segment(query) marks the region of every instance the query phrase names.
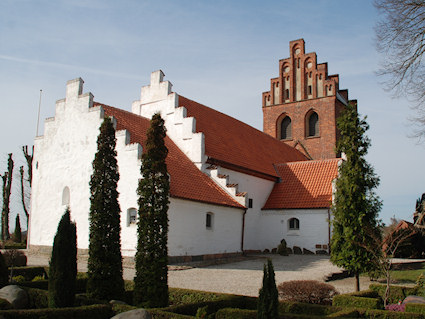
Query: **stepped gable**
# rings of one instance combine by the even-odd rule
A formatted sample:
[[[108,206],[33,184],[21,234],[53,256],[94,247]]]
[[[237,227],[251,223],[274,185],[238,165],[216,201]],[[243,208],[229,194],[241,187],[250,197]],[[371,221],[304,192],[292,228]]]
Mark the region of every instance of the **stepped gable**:
[[[275,165],[276,169],[281,178],[281,182],[275,184],[271,193],[262,210],[277,209],[291,209],[314,208],[330,208],[332,200],[332,181],[338,176],[338,163],[341,159],[335,159],[295,162]]]
[[[201,104],[179,95],[179,106],[187,108],[187,117],[194,117],[196,120],[196,132],[204,132],[205,140],[205,153],[208,157],[207,162],[252,175],[275,180],[277,176],[273,166],[274,163],[283,163],[297,161],[303,161],[308,159],[301,152],[290,146],[285,144],[266,134],[236,119]]]
[[[169,151],[166,161],[169,174],[170,174],[170,195],[171,197],[202,202],[224,206],[234,207],[244,209],[244,207],[233,199],[207,176],[198,169],[171,140],[168,136],[165,139],[165,143]],[[117,121],[117,130],[127,130],[130,134],[130,143],[139,143],[143,148],[146,140],[146,134],[150,124],[149,119],[137,115],[123,110],[95,102],[93,106],[102,106],[108,116],[113,116]]]

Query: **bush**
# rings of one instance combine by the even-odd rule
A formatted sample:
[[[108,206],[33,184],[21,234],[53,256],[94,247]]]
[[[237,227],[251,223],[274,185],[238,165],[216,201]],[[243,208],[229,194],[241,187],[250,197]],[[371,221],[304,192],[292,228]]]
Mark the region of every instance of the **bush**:
[[[35,282],[36,281],[42,281],[47,279],[43,277],[45,276],[35,276],[31,281]]]
[[[278,289],[280,298],[285,301],[292,301],[303,302],[307,303],[328,305],[332,303],[332,298],[338,294],[336,290],[332,285],[312,280],[299,280],[295,281],[290,281],[279,284]]]
[[[16,276],[12,277],[12,278],[11,282],[18,283],[24,282],[25,281],[25,277],[21,275]]]
[[[287,245],[286,241],[283,238],[277,248],[277,253],[283,256],[288,256]]]
[[[372,310],[370,309],[365,312],[364,316],[365,318],[384,319],[422,319],[425,317],[421,314],[405,312],[397,312],[382,310]]]
[[[408,304],[404,304],[406,313],[407,312],[411,312],[418,313],[425,315],[425,304],[420,304],[410,303],[406,303]]]
[[[292,314],[296,314],[314,316],[314,315],[325,316],[343,310],[343,308],[339,307],[319,305],[315,304],[311,304],[299,302],[281,301],[279,304],[279,313]]]
[[[18,310],[6,310],[0,311],[0,316],[9,319],[36,319],[40,318],[47,319],[54,319],[58,318],[65,319],[72,319],[76,318],[83,319],[109,319],[114,315],[112,309],[110,305],[94,305],[92,306],[65,308],[34,309]]]
[[[48,294],[47,290],[43,290],[41,289],[24,287],[20,285],[20,287],[26,291],[28,295],[29,303],[29,308],[32,309],[48,308]]]
[[[404,312],[406,307],[406,304],[390,304],[385,307],[385,310],[393,311]]]
[[[0,298],[0,310],[4,310],[13,309],[12,305],[7,300],[3,299]]]
[[[17,267],[26,266],[27,262],[27,258],[24,252],[20,250],[14,249],[7,249],[3,254],[6,264],[9,267]]]
[[[239,309],[231,308],[226,308],[218,310],[215,316],[216,319],[256,319],[257,317],[257,312],[254,310]]]
[[[333,306],[342,307],[352,307],[356,308],[375,309],[383,309],[383,303],[381,298],[360,297],[349,294],[342,294],[344,295],[339,295],[334,297],[333,300]]]
[[[257,317],[261,319],[274,319],[278,317],[278,292],[276,287],[275,276],[273,265],[271,259],[268,259],[267,264],[264,264],[262,289],[260,289],[259,294],[257,310]]]
[[[401,301],[405,299],[408,295],[416,295],[416,290],[418,290],[414,287],[395,286],[391,285],[390,288],[390,294],[388,299],[388,303],[398,303],[401,299]],[[378,293],[381,298],[385,295],[386,285],[378,284],[372,284],[368,287],[372,290]]]
[[[5,263],[4,257],[3,256],[0,251],[0,288],[8,284],[9,278],[9,274],[8,269]]]
[[[34,277],[39,276],[43,276],[41,277],[47,278],[47,274],[45,268],[43,267],[30,267],[24,266],[26,267],[17,267],[13,269],[13,271],[14,275],[18,276],[20,275],[24,276],[25,280],[27,281],[31,281]]]

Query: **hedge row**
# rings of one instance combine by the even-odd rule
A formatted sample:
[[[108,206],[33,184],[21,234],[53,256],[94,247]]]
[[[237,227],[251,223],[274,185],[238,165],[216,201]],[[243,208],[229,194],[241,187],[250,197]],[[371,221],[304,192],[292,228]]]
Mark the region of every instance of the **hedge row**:
[[[332,306],[343,307],[359,308],[370,309],[383,309],[383,305],[382,300],[381,298],[377,298],[357,297],[357,296],[342,294],[344,295],[338,295],[333,298]]]
[[[364,314],[360,313],[366,318],[381,319],[423,319],[425,318],[422,314],[407,312],[399,312],[384,310],[376,310],[368,309],[370,310],[366,310]]]
[[[34,288],[39,289],[48,290],[48,280],[40,280],[38,281],[29,281],[19,282],[18,285],[22,287]],[[78,293],[82,293],[86,292],[87,278],[77,278],[76,281],[75,292]]]
[[[279,313],[285,313],[307,315],[314,316],[312,315],[321,316],[326,316],[333,313],[343,310],[341,307],[329,306],[320,305],[312,304],[298,302],[280,301],[279,304]]]
[[[34,266],[36,267],[30,267],[27,266],[23,267],[14,267],[13,270],[13,276],[22,276],[24,277],[26,281],[31,281],[34,277],[39,276],[46,278],[48,278],[47,275],[46,268],[44,267]]]
[[[405,311],[408,312],[421,313],[419,314],[425,315],[425,304],[419,304],[411,303],[407,303],[405,306]]]
[[[417,289],[413,287],[397,286],[390,285],[390,294],[389,298],[388,303],[399,303],[397,302],[402,301],[409,295],[415,295]],[[380,284],[372,284],[368,287],[372,290],[378,293],[381,298],[385,295],[386,285]]]
[[[65,319],[73,319],[77,318],[86,319],[108,319],[115,315],[114,314],[110,305],[93,305],[91,306],[78,307],[66,308],[61,308],[53,309],[55,308],[39,309],[17,310],[4,310],[0,311],[0,316],[5,319],[35,319],[39,318],[48,319],[54,319],[58,318]]]

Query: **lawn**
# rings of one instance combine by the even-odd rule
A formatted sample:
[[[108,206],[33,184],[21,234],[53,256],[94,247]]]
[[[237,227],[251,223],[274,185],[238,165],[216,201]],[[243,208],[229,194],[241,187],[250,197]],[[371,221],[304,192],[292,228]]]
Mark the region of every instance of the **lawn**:
[[[418,277],[422,274],[425,276],[425,263],[422,263],[419,269],[398,270],[395,270],[391,271],[391,279],[400,282],[411,283],[415,283]]]

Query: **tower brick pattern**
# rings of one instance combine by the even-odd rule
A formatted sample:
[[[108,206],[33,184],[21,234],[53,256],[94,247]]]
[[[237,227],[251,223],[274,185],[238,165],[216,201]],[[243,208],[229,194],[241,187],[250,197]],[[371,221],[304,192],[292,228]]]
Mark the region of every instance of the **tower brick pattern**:
[[[264,132],[301,151],[308,157],[312,159],[323,159],[339,157],[335,150],[336,145],[339,135],[336,125],[336,120],[345,106],[350,102],[356,104],[356,100],[348,101],[348,90],[339,90],[339,75],[328,75],[327,63],[317,64],[317,57],[315,52],[305,54],[305,43],[303,39],[290,41],[289,47],[290,51],[290,57],[279,61],[279,77],[271,79],[271,90],[262,94],[263,128]]]

